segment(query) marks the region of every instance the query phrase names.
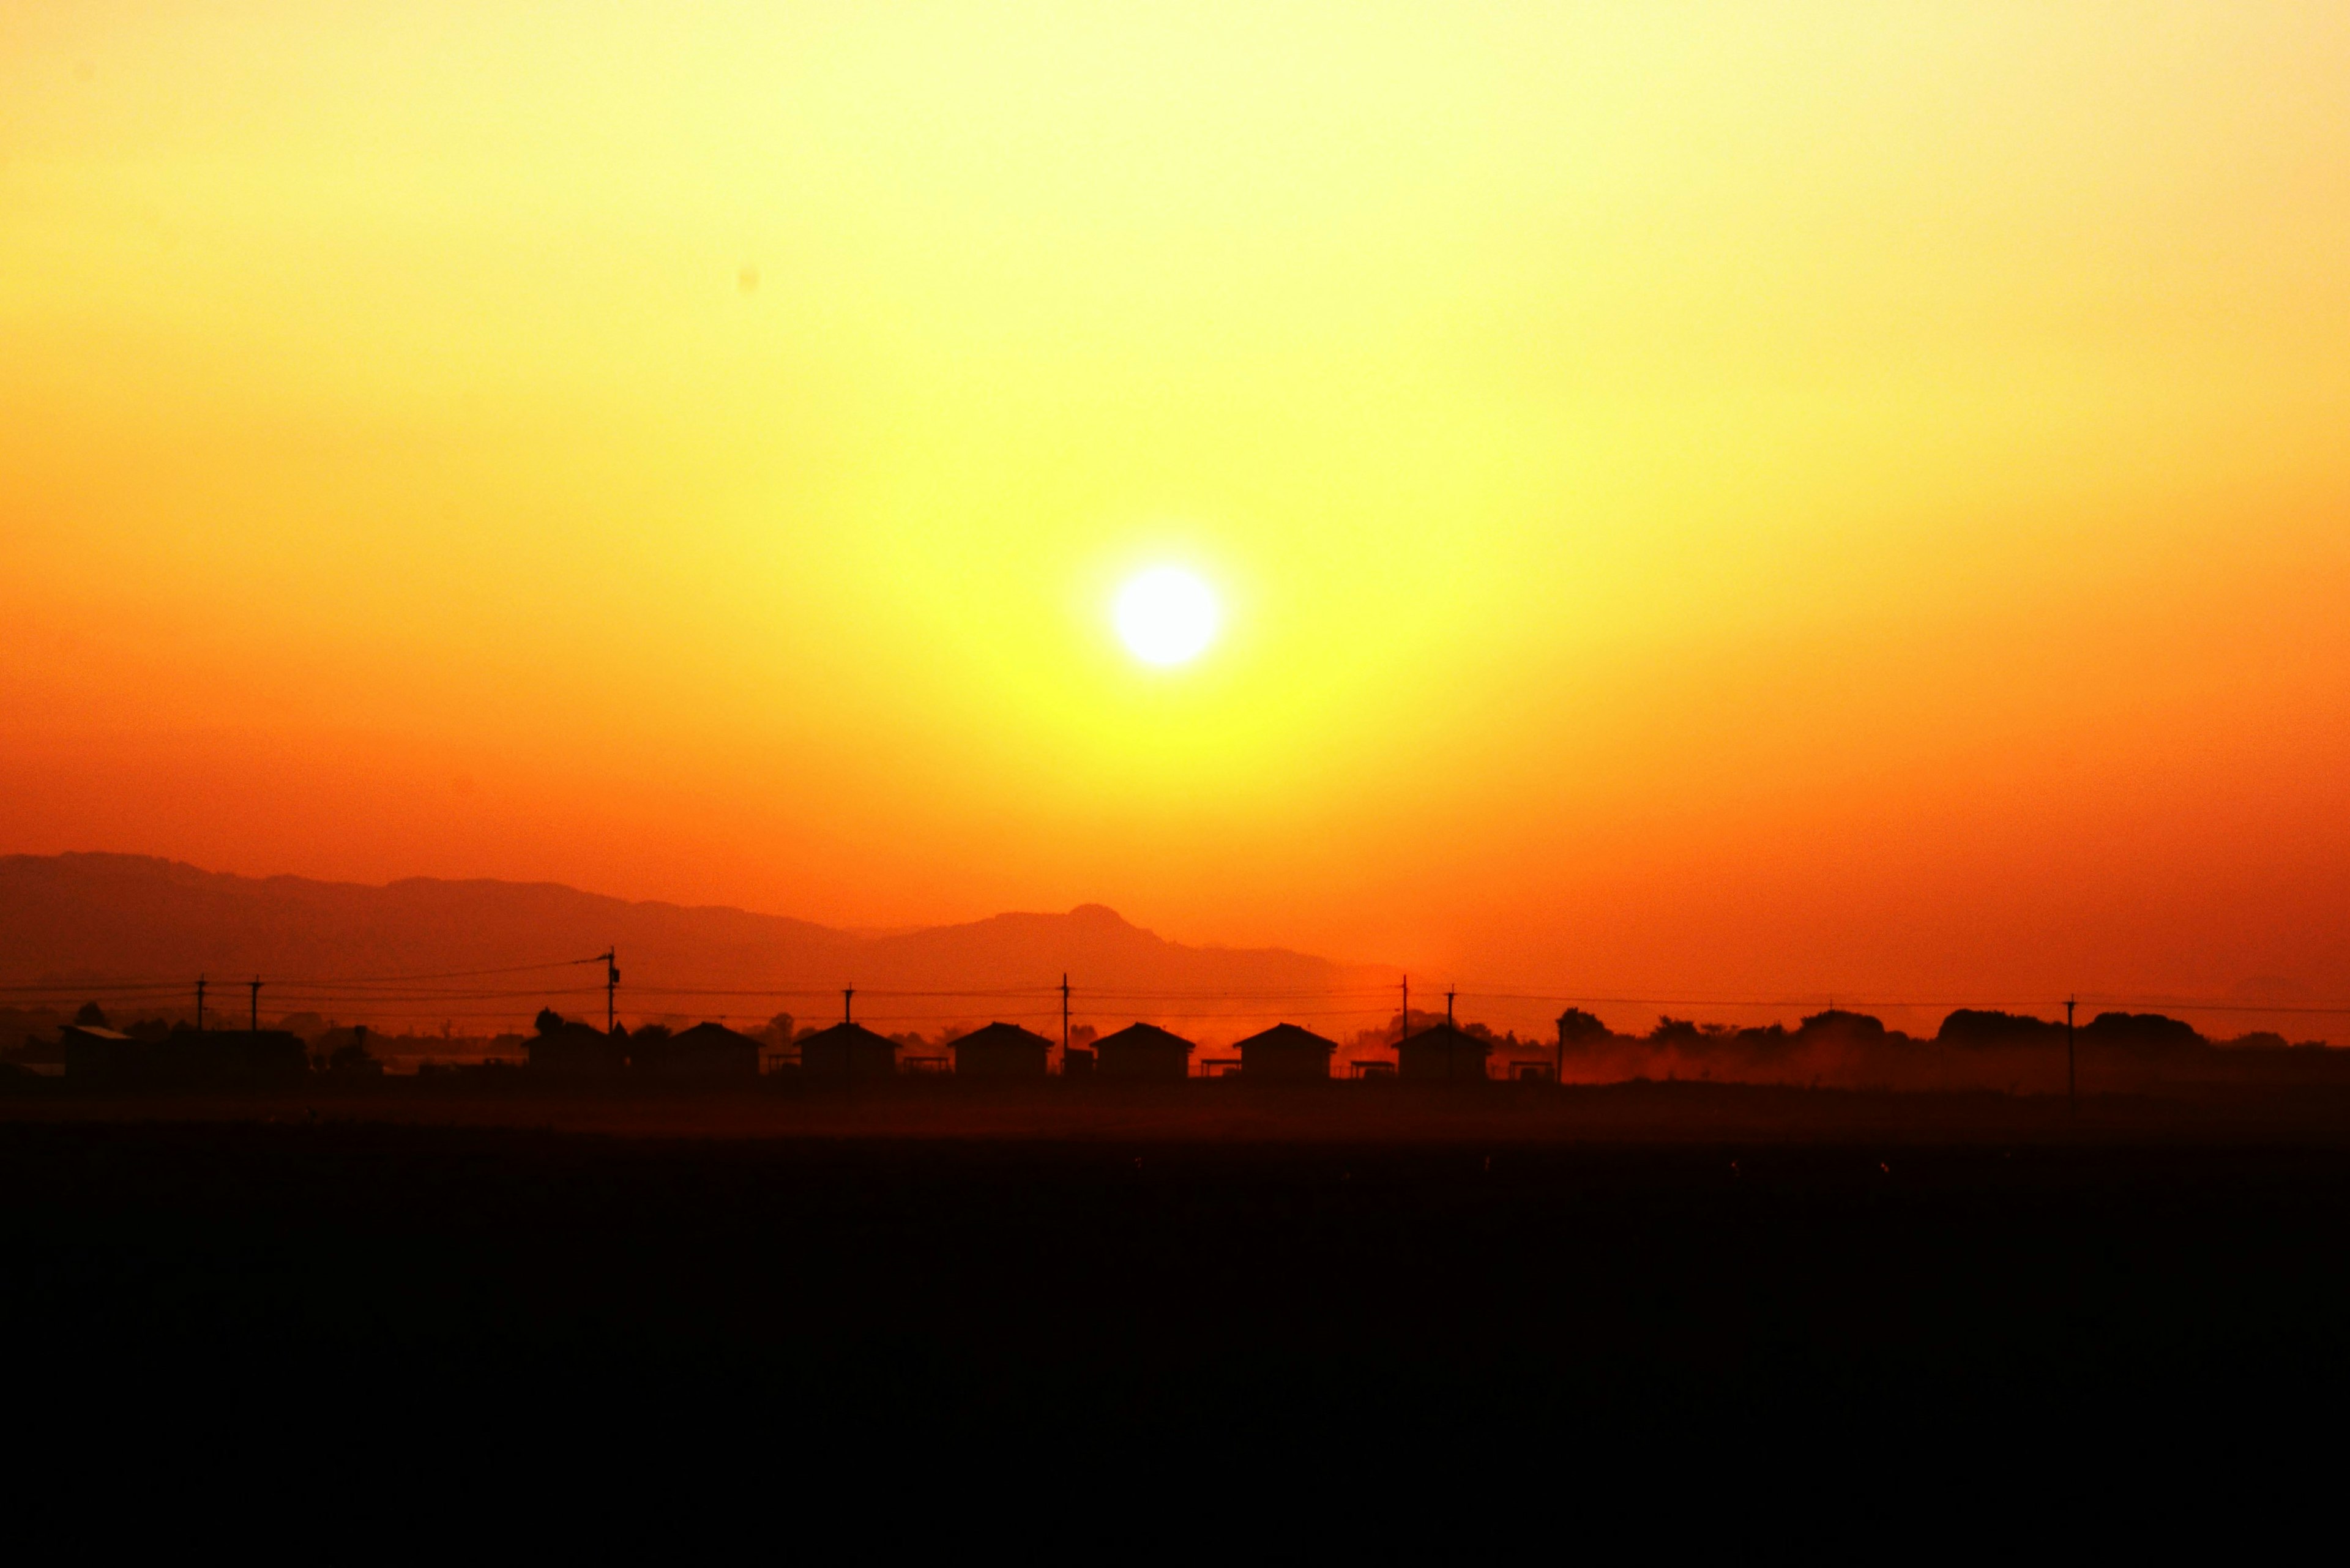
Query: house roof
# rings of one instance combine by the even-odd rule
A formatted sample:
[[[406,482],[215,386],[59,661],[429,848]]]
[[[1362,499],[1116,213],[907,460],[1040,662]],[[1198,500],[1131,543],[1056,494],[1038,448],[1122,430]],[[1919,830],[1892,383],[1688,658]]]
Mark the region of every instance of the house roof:
[[[1434,1025],[1408,1036],[1401,1044],[1449,1051],[1468,1051],[1489,1052],[1492,1047],[1492,1042],[1481,1039],[1451,1023]]]
[[[78,1024],[68,1024],[61,1027],[60,1036],[72,1035],[87,1039],[111,1042],[126,1042],[131,1040],[131,1036],[108,1027]]]
[[[1094,1041],[1095,1049],[1136,1047],[1146,1048],[1179,1048],[1187,1053],[1196,1048],[1193,1043],[1157,1026],[1141,1022]]]
[[[830,1026],[803,1039],[799,1043],[803,1050],[812,1044],[832,1044],[849,1045],[869,1044],[895,1050],[897,1043],[854,1022],[843,1022]]]
[[[695,1045],[741,1044],[756,1048],[760,1042],[717,1023],[704,1022],[670,1036],[671,1044]]]
[[[950,1043],[953,1048],[1001,1046],[1050,1047],[1053,1043],[1045,1036],[1017,1025],[997,1021],[960,1037]]]
[[[1233,1049],[1311,1050],[1325,1053],[1336,1052],[1336,1043],[1302,1027],[1283,1023],[1238,1042]]]

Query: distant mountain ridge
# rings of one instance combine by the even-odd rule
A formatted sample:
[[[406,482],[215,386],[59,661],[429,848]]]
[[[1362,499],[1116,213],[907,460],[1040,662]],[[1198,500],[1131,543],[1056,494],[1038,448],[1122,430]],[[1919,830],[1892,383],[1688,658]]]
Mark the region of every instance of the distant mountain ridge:
[[[286,984],[498,969],[584,958],[618,946],[624,1015],[706,1012],[721,993],[790,988],[883,992],[1023,991],[1055,985],[1065,971],[1087,993],[1119,992],[1139,1018],[1197,1005],[1149,993],[1312,992],[1384,980],[1386,974],[1285,950],[1197,947],[1169,941],[1095,904],[1060,914],[1010,913],[971,923],[862,937],[803,920],[731,908],[624,900],[549,883],[407,878],[383,886],[219,873],[161,858],[104,853],[0,857],[0,983],[87,988],[207,974],[227,987],[254,975]],[[741,996],[723,1010],[816,1012],[818,999]],[[1014,1009],[981,999],[933,998],[919,1012],[980,1014]],[[876,1015],[918,1011],[910,1003],[892,1009],[878,993],[868,1004]]]

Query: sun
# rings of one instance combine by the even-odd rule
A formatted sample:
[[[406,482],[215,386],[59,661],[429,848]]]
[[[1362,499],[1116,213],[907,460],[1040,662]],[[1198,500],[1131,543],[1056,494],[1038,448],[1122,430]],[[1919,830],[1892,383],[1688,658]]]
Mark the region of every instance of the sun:
[[[1133,654],[1149,664],[1164,667],[1188,662],[1207,649],[1219,627],[1219,608],[1213,594],[1201,577],[1180,568],[1162,566],[1146,570],[1129,580],[1118,595],[1112,617],[1119,637]]]

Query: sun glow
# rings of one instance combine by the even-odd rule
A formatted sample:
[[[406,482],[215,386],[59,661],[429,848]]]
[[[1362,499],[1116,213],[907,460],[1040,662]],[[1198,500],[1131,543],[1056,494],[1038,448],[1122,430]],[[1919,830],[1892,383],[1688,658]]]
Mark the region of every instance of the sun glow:
[[[1215,635],[1219,621],[1218,605],[1207,585],[1193,574],[1179,568],[1157,566],[1128,581],[1117,598],[1113,618],[1119,637],[1132,653],[1149,664],[1164,667],[1188,662],[1204,650]]]

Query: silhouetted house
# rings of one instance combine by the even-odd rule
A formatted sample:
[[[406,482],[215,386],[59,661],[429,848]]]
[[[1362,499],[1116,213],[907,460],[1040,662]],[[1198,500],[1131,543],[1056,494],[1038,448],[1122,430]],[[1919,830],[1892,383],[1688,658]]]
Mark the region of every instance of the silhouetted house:
[[[567,1020],[551,1023],[543,1018],[538,1032],[527,1042],[527,1065],[535,1073],[566,1076],[615,1076],[625,1070],[628,1058],[627,1036],[605,1032],[585,1023]]]
[[[657,1076],[703,1081],[755,1078],[759,1073],[761,1042],[718,1023],[705,1022],[655,1043],[649,1042],[644,1054],[631,1054],[631,1068]]]
[[[1240,1041],[1235,1048],[1241,1058],[1243,1077],[1253,1080],[1327,1080],[1336,1043],[1301,1027],[1284,1023]]]
[[[1400,1041],[1398,1050],[1399,1077],[1408,1080],[1484,1080],[1491,1044],[1449,1023],[1432,1026]]]
[[[844,1079],[892,1076],[896,1068],[897,1043],[861,1025],[846,1021],[804,1037],[800,1043],[802,1075],[808,1078]]]
[[[1139,1023],[1098,1039],[1095,1044],[1097,1075],[1105,1077],[1147,1079],[1187,1078],[1193,1043],[1151,1024]]]
[[[240,1085],[299,1081],[308,1071],[308,1051],[297,1036],[284,1031],[200,1031],[178,1026],[161,1038],[140,1038],[95,1025],[68,1025],[59,1033],[67,1079],[184,1086]]]
[[[61,1028],[59,1036],[65,1076],[69,1080],[112,1079],[134,1075],[148,1044],[109,1027],[72,1024]]]
[[[1051,1042],[1044,1036],[1011,1023],[996,1022],[951,1042],[956,1075],[995,1077],[1040,1077],[1045,1075]]]

